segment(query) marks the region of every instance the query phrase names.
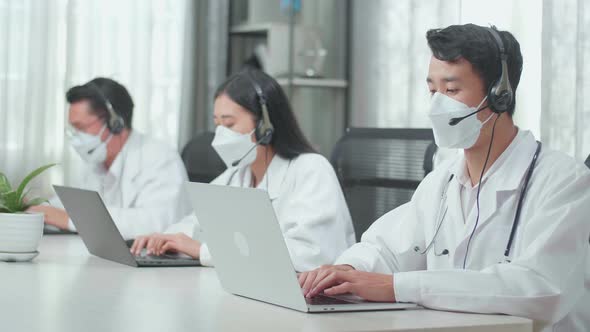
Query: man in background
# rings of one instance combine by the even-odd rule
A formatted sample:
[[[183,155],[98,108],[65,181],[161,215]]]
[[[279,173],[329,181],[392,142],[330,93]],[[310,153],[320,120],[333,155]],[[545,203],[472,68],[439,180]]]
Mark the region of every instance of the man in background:
[[[132,122],[134,105],[131,96],[124,86],[113,80],[105,78],[96,78],[87,83],[71,88],[66,94],[66,99],[70,105],[68,117],[69,121],[68,130],[69,141],[74,149],[86,163],[82,180],[72,186],[96,191],[100,194],[123,237],[127,239],[133,238],[137,235],[164,231],[169,225],[178,221],[191,212],[189,203],[183,193],[183,184],[187,179],[186,171],[177,151],[133,129]],[[52,205],[43,205],[32,207],[32,211],[45,213],[45,223],[66,230],[76,230],[59,200],[55,198]]]

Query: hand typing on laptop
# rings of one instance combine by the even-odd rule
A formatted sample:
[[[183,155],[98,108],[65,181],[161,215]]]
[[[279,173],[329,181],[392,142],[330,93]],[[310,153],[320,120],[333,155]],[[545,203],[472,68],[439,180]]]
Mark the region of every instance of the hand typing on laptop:
[[[393,275],[364,272],[355,270],[351,265],[325,265],[317,269],[299,274],[298,280],[301,287],[306,298],[311,298],[320,294],[323,292],[327,295],[331,296],[350,293],[361,297],[369,301],[382,302],[395,302],[395,297],[393,285]]]
[[[135,255],[140,255],[143,249],[146,249],[146,254],[160,256],[168,252],[177,253],[183,253],[193,258],[199,258],[200,244],[199,242],[189,237],[183,233],[171,234],[154,233],[150,235],[137,237],[130,249],[131,253]]]

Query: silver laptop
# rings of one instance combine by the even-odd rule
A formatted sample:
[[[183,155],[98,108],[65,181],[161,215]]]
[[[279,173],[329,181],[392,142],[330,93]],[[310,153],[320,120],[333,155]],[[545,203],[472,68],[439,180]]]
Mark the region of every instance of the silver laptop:
[[[101,258],[136,267],[161,267],[200,266],[200,261],[183,255],[169,255],[155,256],[145,255],[145,251],[139,256],[134,256],[129,249],[132,242],[124,240],[99,194],[93,191],[61,186],[53,186],[83,241],[90,253]]]
[[[305,312],[363,311],[382,310],[390,310],[416,308],[417,304],[405,303],[384,303],[368,302],[352,296],[330,297],[323,295],[310,299],[305,298],[299,285],[296,273],[270,200],[265,190],[196,183],[187,183],[187,189],[213,259],[221,283],[226,291],[241,296]]]

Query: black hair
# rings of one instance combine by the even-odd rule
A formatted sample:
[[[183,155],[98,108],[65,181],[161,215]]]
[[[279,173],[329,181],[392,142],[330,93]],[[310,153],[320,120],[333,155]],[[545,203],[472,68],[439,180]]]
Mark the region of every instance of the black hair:
[[[487,94],[491,85],[499,79],[501,72],[500,51],[496,41],[488,28],[472,24],[452,25],[443,29],[432,29],[427,32],[426,39],[434,57],[442,61],[453,62],[463,58],[470,63],[483,81],[485,89],[484,93]],[[509,31],[497,31],[502,41],[506,53],[509,78],[514,95],[513,102],[507,112],[512,116],[514,112],[516,96],[516,92],[521,76],[523,61],[519,43]]]
[[[127,89],[119,83],[111,79],[98,77],[82,85],[72,87],[66,92],[66,101],[71,104],[79,101],[88,100],[90,104],[92,113],[108,123],[109,115],[106,104],[105,97],[111,104],[114,112],[120,116],[124,121],[126,128],[132,129],[132,122],[134,103]]]
[[[287,96],[277,81],[262,71],[251,68],[246,68],[229,77],[226,81],[219,86],[215,94],[215,99],[222,95],[226,95],[233,101],[241,106],[254,115],[257,123],[262,117],[262,111],[258,96],[254,87],[253,81],[260,86],[266,101],[270,120],[274,127],[274,132],[270,144],[278,155],[287,159],[292,159],[304,153],[315,153],[315,150],[304,135],[298,123],[290,105]]]

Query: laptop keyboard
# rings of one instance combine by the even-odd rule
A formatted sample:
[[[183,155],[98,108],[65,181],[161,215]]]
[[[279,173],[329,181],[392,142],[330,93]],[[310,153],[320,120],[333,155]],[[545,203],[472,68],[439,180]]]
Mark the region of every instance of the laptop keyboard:
[[[354,302],[344,300],[326,296],[319,295],[312,298],[306,298],[306,300],[307,304],[314,305],[329,305],[348,304],[353,304]]]
[[[192,261],[192,259],[171,255],[163,255],[159,256],[151,255],[147,255],[143,256],[139,255],[140,256],[135,256],[136,260],[140,263],[153,264],[174,264],[175,262],[184,261]]]
[[[158,260],[175,259],[172,257],[164,255],[160,256],[150,255],[139,255],[135,256],[137,260],[149,261],[154,260]]]
[[[200,265],[199,260],[193,259],[187,256],[185,258],[181,255],[173,253],[171,254],[166,254],[159,256],[146,254],[146,250],[145,247],[140,255],[134,255],[135,259],[138,263],[142,265],[155,266],[161,265],[184,266],[196,266]],[[127,240],[126,243],[128,247],[132,246],[134,240]]]

